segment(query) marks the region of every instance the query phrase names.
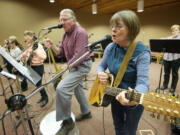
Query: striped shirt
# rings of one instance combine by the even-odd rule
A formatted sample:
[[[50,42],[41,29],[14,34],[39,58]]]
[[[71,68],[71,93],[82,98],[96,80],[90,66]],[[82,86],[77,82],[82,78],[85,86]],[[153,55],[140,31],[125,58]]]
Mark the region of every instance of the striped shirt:
[[[163,59],[167,61],[171,61],[175,60],[180,59],[180,53],[164,53]],[[166,39],[180,39],[180,35],[179,35],[175,38],[174,38],[171,36]]]

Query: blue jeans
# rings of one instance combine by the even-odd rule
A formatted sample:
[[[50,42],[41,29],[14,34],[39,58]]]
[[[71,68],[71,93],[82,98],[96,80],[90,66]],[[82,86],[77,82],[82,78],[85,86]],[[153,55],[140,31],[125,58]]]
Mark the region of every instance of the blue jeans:
[[[122,106],[117,100],[113,100],[111,103],[111,108],[113,119],[116,135],[136,135],[136,131],[138,126],[139,121],[144,109],[142,105],[133,106],[133,107],[126,106]]]

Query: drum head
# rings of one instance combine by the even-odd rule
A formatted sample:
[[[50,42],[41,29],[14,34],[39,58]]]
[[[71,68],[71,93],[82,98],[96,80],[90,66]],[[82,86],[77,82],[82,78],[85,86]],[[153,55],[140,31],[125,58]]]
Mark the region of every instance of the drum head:
[[[56,118],[56,111],[51,111],[53,112],[48,113],[43,119],[40,124],[40,131],[42,135],[55,135],[57,131],[61,128],[60,126],[62,122],[63,121],[58,121],[57,123]],[[71,113],[71,117],[73,118],[73,121],[75,121],[75,118],[73,113]]]

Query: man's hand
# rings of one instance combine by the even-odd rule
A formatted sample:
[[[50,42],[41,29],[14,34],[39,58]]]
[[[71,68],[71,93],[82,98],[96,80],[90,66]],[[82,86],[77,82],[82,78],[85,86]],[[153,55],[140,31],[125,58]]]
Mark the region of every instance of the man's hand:
[[[48,39],[46,39],[42,42],[44,42],[44,46],[48,48],[52,48],[53,44],[52,40]]]

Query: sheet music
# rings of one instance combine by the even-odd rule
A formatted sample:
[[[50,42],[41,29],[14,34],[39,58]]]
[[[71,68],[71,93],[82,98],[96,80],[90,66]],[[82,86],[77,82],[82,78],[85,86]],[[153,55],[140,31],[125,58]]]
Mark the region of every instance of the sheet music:
[[[15,80],[16,79],[16,75],[8,73],[9,72],[1,71],[0,74],[1,74],[7,77]]]
[[[8,61],[17,71],[21,73],[21,75],[25,77],[27,79],[34,85],[36,85],[39,81],[41,78],[30,66],[26,67],[22,65],[22,62],[18,63],[15,59],[6,52],[5,48],[4,48],[0,46],[0,55]]]

